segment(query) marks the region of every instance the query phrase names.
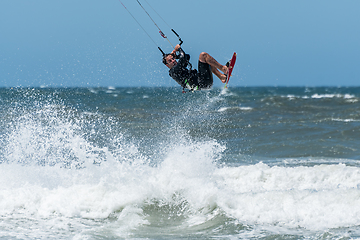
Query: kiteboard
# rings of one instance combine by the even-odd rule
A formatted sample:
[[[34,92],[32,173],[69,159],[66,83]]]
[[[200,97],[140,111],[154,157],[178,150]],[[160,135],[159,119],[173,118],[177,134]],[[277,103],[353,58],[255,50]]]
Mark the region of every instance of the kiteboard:
[[[235,51],[234,53],[230,61],[229,60],[228,72],[224,88],[227,88],[228,83],[231,76],[231,74],[233,70],[236,60],[237,53],[236,55]]]

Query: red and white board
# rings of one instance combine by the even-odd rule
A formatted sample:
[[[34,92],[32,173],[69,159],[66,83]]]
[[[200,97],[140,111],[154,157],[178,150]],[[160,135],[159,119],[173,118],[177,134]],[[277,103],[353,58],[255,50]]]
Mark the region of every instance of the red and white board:
[[[231,76],[231,74],[233,70],[236,60],[237,53],[236,55],[235,51],[230,61],[230,64],[229,64],[227,77],[224,88],[227,88],[227,85]]]

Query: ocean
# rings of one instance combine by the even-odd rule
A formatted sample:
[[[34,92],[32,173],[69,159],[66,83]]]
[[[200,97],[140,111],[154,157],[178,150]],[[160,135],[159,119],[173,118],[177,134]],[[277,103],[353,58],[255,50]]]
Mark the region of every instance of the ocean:
[[[0,88],[0,239],[355,239],[360,237],[360,87],[232,87],[226,89],[218,88],[190,93],[182,93],[180,88],[4,88]]]

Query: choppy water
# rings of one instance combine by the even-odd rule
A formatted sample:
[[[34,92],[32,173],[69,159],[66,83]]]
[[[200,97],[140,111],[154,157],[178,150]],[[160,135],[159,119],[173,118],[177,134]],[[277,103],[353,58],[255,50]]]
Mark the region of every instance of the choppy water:
[[[0,239],[7,239],[218,239],[347,239],[360,237],[360,88],[232,88],[182,94],[180,88],[115,88],[111,88],[0,89]]]

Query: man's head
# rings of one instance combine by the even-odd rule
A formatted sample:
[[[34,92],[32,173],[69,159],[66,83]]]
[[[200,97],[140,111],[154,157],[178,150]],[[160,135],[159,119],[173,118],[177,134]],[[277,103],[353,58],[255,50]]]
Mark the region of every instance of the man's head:
[[[163,62],[168,68],[172,69],[173,67],[177,65],[177,62],[173,54],[165,54],[163,57]]]

